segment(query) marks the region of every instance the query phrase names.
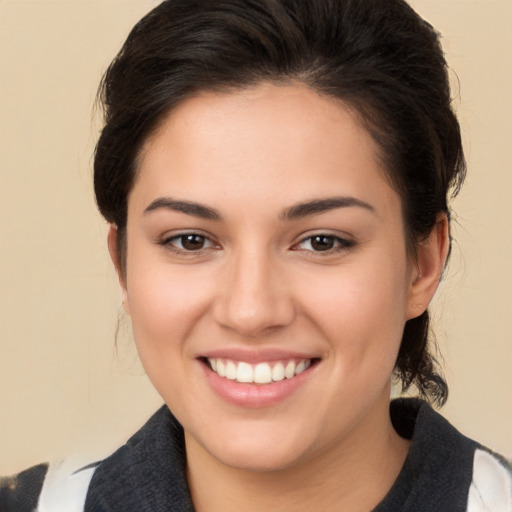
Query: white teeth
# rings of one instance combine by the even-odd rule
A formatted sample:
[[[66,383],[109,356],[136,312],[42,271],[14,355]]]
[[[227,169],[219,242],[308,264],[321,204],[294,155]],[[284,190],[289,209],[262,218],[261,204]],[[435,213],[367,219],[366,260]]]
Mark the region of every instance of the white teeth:
[[[272,369],[272,380],[275,381],[280,381],[284,379],[285,378],[284,367],[282,363],[278,362]]]
[[[247,383],[266,384],[292,378],[301,373],[311,366],[311,359],[306,359],[296,362],[292,360],[286,363],[278,362],[271,366],[271,363],[262,362],[254,366],[246,362],[238,362],[217,358],[210,358],[208,361],[212,370],[220,376],[232,380],[242,383]]]
[[[249,364],[241,361],[238,365],[236,381],[243,383],[250,383],[254,382],[254,372],[252,366]]]
[[[295,362],[291,361],[287,364],[287,365],[285,369],[285,377],[288,379],[292,378],[295,374],[295,369],[296,367]]]
[[[298,363],[296,367],[295,374],[297,375],[303,372],[306,368],[306,361],[303,360]]]
[[[254,370],[254,382],[260,384],[264,384],[272,382],[272,372],[269,363],[259,363]]]
[[[237,377],[237,367],[233,361],[227,361],[226,368],[226,378],[227,378],[231,380],[235,380]]]
[[[217,362],[217,367],[216,374],[217,372],[219,376],[224,377],[226,376],[226,373],[225,366],[222,360],[218,359]]]

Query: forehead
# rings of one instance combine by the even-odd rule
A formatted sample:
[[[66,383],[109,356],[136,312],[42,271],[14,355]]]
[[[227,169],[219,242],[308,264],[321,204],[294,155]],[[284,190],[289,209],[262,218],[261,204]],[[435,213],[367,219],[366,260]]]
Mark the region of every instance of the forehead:
[[[131,195],[150,201],[157,195],[184,195],[200,202],[219,202],[223,200],[253,202],[264,201],[269,205],[287,200],[299,201],[317,196],[334,195],[357,195],[365,201],[382,196],[383,189],[392,196],[385,171],[381,165],[376,144],[360,123],[356,114],[340,101],[317,93],[303,86],[261,84],[249,89],[227,93],[203,92],[180,103],[164,120],[142,150],[139,162],[138,177]]]

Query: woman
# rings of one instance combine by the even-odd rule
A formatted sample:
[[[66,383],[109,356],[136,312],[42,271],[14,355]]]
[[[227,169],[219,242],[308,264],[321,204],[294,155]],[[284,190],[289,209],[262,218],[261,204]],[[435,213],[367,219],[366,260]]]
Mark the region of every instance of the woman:
[[[510,477],[501,459],[461,435],[432,410],[426,401],[444,403],[448,390],[427,345],[428,310],[450,250],[448,193],[457,192],[465,173],[458,123],[451,109],[446,66],[435,32],[402,1],[226,1],[206,3],[187,0],[172,0],[161,4],[136,26],[105,76],[102,88],[106,122],[95,153],[95,188],[99,209],[110,225],[108,245],[123,290],[123,305],[132,322],[135,340],[146,373],[167,404],[125,446],[105,460],[63,479],[39,467],[38,510],[145,510],[378,510],[510,510]],[[413,386],[423,400],[388,401],[394,374],[406,390]],[[34,483],[34,471],[24,476]]]

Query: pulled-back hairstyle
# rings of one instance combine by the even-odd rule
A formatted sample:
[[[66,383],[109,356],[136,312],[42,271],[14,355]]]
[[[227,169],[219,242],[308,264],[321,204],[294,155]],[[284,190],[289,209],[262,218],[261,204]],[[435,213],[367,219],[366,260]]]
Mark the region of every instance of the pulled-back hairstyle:
[[[249,87],[263,81],[275,83],[301,83],[323,95],[339,99],[356,112],[375,141],[391,182],[401,197],[409,251],[414,257],[416,247],[431,233],[441,213],[450,214],[447,201],[450,190],[457,192],[466,171],[458,122],[452,110],[447,68],[437,33],[402,0],[168,0],[161,3],[134,27],[121,50],[108,69],[101,84],[100,95],[104,108],[105,124],[97,145],[94,164],[94,183],[98,207],[104,218],[118,227],[118,247],[121,270],[125,267],[127,199],[137,174],[137,158],[143,145],[173,107],[194,93],[205,90],[230,91]],[[422,396],[440,404],[447,399],[447,386],[438,369],[428,344],[429,316],[428,311],[406,322],[395,370],[405,390],[413,383]]]

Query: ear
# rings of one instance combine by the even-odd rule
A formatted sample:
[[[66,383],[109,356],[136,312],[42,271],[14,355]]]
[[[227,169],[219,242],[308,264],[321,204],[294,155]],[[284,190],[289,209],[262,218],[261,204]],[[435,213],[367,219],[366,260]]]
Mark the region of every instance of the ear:
[[[445,265],[449,250],[450,243],[449,226],[447,215],[443,213],[439,215],[435,226],[427,239],[419,244],[417,251],[417,257],[411,277],[411,281],[409,293],[407,310],[406,314],[408,319],[417,317],[423,313],[427,308],[437,289]]]
[[[124,272],[120,262],[120,255],[118,249],[118,227],[114,224],[110,224],[107,239],[109,253],[117,273],[121,290],[123,307],[126,313],[130,315],[129,303],[126,284],[126,280]]]

